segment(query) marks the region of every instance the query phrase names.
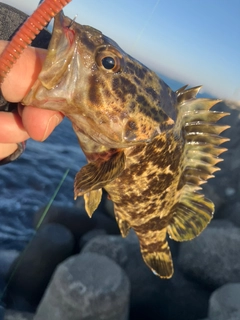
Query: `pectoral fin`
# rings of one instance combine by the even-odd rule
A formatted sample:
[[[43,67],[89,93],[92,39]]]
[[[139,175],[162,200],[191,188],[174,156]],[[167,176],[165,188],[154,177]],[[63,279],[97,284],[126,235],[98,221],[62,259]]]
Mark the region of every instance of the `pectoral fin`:
[[[119,151],[112,155],[110,159],[106,161],[95,161],[88,164],[81,169],[76,175],[74,185],[74,197],[75,199],[79,196],[83,195],[85,193],[102,188],[103,187],[114,179],[121,174],[125,167],[125,155],[123,151]]]
[[[185,190],[181,198],[180,202],[174,205],[170,212],[170,216],[173,216],[172,221],[167,230],[170,237],[176,241],[185,241],[193,239],[201,233],[212,219],[214,211],[214,207],[213,203],[202,195],[196,192],[189,192]],[[185,186],[184,190],[185,189],[191,189],[191,186]]]
[[[102,190],[101,188],[97,190],[93,190],[84,194],[85,205],[85,209],[89,217],[91,218],[93,213],[97,208],[101,200],[102,196]]]

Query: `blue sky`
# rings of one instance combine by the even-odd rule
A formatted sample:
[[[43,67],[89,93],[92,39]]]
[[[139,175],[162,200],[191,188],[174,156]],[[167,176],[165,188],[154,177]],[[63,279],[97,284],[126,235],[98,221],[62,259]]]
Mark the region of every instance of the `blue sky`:
[[[71,17],[78,15],[76,20],[80,23],[90,25],[100,30],[105,34],[113,39],[127,52],[154,70],[178,81],[192,85],[204,85],[203,90],[217,97],[240,101],[240,0],[234,0],[116,0],[73,0],[64,10],[65,14]],[[33,11],[37,5],[38,0],[1,0],[28,13]]]

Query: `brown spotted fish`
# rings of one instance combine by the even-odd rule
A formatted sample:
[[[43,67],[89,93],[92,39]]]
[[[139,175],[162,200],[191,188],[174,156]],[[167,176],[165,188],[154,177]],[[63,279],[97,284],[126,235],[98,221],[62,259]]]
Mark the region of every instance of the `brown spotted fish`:
[[[86,211],[90,217],[98,206],[102,195],[102,187],[106,190],[114,204],[115,214],[122,236],[126,237],[131,228],[135,231],[139,239],[143,259],[153,272],[163,278],[170,278],[173,273],[173,265],[166,235],[177,241],[190,240],[199,235],[211,220],[214,212],[214,204],[200,193],[200,186],[218,170],[215,166],[221,160],[217,157],[227,149],[218,146],[228,140],[218,135],[229,126],[216,125],[217,121],[227,114],[210,110],[219,100],[195,99],[200,87],[189,89],[184,87],[174,92],[152,71],[127,54],[113,41],[94,28],[81,25],[69,19],[61,13],[55,19],[53,33],[44,65],[38,79],[23,102],[41,108],[61,111],[71,121],[81,147],[89,163],[76,174],[74,187],[75,197],[84,195]]]

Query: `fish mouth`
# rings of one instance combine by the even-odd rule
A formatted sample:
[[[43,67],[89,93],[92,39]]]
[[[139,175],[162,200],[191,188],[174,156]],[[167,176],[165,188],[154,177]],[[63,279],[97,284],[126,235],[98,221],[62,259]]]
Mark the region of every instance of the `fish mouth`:
[[[43,86],[47,89],[51,89],[58,85],[63,77],[68,71],[70,65],[74,54],[74,51],[77,45],[77,38],[75,35],[74,24],[75,22],[64,15],[62,11],[55,16],[52,36],[49,44],[47,56],[45,60],[44,65],[39,77]]]

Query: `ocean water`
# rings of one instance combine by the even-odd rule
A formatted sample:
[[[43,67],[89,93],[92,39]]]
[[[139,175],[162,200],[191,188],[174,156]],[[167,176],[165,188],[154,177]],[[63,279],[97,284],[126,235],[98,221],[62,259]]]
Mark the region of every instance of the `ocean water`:
[[[31,140],[28,141],[26,150],[17,161],[0,167],[0,185],[1,189],[0,204],[0,246],[8,240],[19,238],[20,242],[31,234],[31,223],[34,212],[48,203],[58,185],[67,169],[71,169],[70,170],[54,202],[55,205],[64,206],[70,206],[74,205],[73,194],[73,187],[74,177],[77,171],[86,163],[85,158],[78,144],[77,139],[72,129],[71,123],[66,119],[58,126],[50,137],[46,141],[41,143]]]

